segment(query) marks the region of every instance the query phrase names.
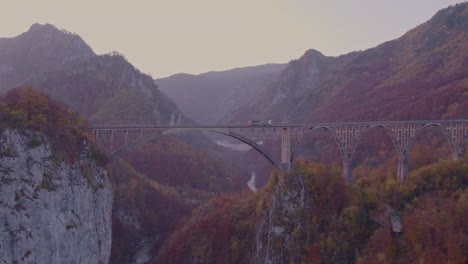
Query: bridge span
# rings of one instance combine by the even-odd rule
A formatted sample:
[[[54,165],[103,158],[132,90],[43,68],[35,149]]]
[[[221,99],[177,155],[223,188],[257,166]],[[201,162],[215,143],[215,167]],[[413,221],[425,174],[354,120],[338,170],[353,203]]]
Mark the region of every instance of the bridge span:
[[[290,124],[253,126],[247,125],[128,125],[81,127],[81,129],[92,131],[97,145],[103,140],[107,141],[107,145],[111,158],[131,148],[149,141],[157,137],[165,135],[190,131],[205,131],[229,136],[247,144],[264,156],[275,167],[285,170],[290,168],[293,158],[292,149],[302,142],[305,135],[317,130],[324,130],[334,138],[342,156],[342,175],[348,183],[352,183],[352,162],[357,146],[361,139],[365,139],[367,132],[376,127],[383,128],[394,144],[398,158],[396,178],[402,183],[406,178],[408,171],[408,155],[411,147],[419,133],[428,127],[435,127],[441,130],[447,141],[452,151],[452,158],[456,160],[462,156],[468,139],[468,120],[429,120],[395,121],[357,122],[324,123]],[[276,151],[263,142],[277,142],[280,148]]]

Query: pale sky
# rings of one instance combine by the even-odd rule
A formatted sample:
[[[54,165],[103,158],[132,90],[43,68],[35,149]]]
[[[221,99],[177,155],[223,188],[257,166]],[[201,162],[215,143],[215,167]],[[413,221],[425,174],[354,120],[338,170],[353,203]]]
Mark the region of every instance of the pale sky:
[[[58,27],[78,34],[99,54],[115,51],[123,53],[129,61],[142,71],[158,78],[181,72],[196,73],[269,63],[284,63],[298,58],[308,49],[312,48],[330,56],[334,56],[357,50],[363,50],[400,36],[412,28],[428,20],[438,10],[463,1],[449,0],[235,0],[141,0],[127,1],[89,0],[69,1],[65,0],[13,1],[0,0],[0,37],[13,37],[25,31],[34,23],[51,23]]]

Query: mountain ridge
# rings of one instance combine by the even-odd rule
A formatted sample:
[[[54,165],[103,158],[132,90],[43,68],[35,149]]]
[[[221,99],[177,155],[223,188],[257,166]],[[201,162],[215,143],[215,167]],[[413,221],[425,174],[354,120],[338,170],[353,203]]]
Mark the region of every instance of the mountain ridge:
[[[41,73],[54,70],[72,61],[89,58],[96,55],[92,49],[87,45],[81,37],[64,30],[60,30],[54,26],[50,24],[41,25],[36,23],[31,26],[28,31],[11,38],[0,38],[0,92],[4,92],[8,89],[19,86],[25,80]]]
[[[321,73],[316,82],[308,83],[306,81],[315,75],[307,73],[309,56],[305,53],[300,59],[291,61],[281,75],[262,91],[261,95],[251,102],[239,108],[228,120],[243,123],[250,119],[272,119],[275,123],[290,122],[311,122],[358,121],[384,119],[389,120],[407,119],[458,118],[463,116],[462,111],[468,107],[466,100],[457,100],[448,98],[448,91],[452,90],[461,97],[466,87],[468,43],[467,37],[468,19],[467,2],[438,11],[433,18],[409,31],[400,37],[364,51],[353,52],[336,57],[328,57],[332,62],[331,67]],[[438,104],[442,104],[444,108],[429,114],[428,108],[434,107]],[[284,83],[289,83],[288,89],[281,89]],[[277,99],[276,106],[267,102]],[[297,97],[297,91],[305,91]],[[383,111],[373,111],[380,107]],[[412,105],[416,100],[418,106]],[[458,108],[451,105],[457,104]]]
[[[225,71],[213,71],[197,75],[183,74],[178,74],[165,78],[154,80],[165,93],[174,100],[176,104],[180,107],[182,112],[187,113],[189,117],[200,123],[216,123],[222,121],[224,116],[229,114],[231,110],[237,108],[239,104],[245,103],[256,96],[268,82],[274,78],[274,76],[284,68],[285,64],[264,64],[266,65],[253,66],[241,68],[236,68]]]

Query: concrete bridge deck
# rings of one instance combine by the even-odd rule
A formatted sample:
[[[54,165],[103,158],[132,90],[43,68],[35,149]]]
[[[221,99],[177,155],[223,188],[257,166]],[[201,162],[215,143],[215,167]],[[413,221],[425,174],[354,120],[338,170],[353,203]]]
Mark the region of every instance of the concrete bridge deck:
[[[452,159],[457,159],[463,155],[468,136],[468,119],[458,120],[416,120],[394,121],[346,122],[324,123],[286,124],[262,125],[236,125],[230,124],[194,125],[143,125],[135,124],[111,126],[107,125],[88,127],[81,127],[81,129],[90,130],[94,133],[96,142],[99,142],[100,134],[110,136],[110,152],[113,157],[130,148],[159,136],[186,131],[206,131],[225,135],[241,141],[250,146],[260,153],[275,166],[282,169],[288,169],[292,161],[292,146],[302,142],[304,135],[315,130],[322,129],[329,133],[335,140],[340,150],[343,159],[342,170],[343,177],[351,184],[352,180],[352,169],[351,162],[353,158],[358,144],[361,139],[365,139],[368,131],[375,127],[383,128],[394,143],[398,157],[397,180],[402,181],[406,180],[408,169],[408,154],[412,144],[419,133],[427,127],[435,126],[442,131],[452,151]],[[281,158],[277,158],[262,145],[258,144],[255,138],[251,138],[254,131],[265,139],[274,138],[280,140]],[[115,133],[124,133],[123,145],[114,151],[114,137]],[[141,136],[136,140],[129,142],[128,135],[137,132]]]

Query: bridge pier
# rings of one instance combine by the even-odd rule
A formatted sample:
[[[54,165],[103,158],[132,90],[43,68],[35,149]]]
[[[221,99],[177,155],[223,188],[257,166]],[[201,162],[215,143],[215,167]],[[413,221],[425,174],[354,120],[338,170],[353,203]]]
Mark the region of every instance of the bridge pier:
[[[351,187],[353,181],[352,176],[352,158],[350,158],[350,155],[343,157],[342,172],[342,176]]]
[[[99,134],[99,130],[94,130],[94,136],[95,144],[98,145],[99,136],[98,132]]]
[[[402,183],[406,180],[408,171],[408,159],[406,151],[403,152],[398,154],[397,176],[397,178],[398,182]]]
[[[114,146],[113,139],[113,130],[110,130],[110,152],[113,153]]]
[[[462,155],[456,151],[452,151],[452,153],[451,158],[452,156],[452,161],[454,161],[454,162],[458,160],[462,157]]]
[[[456,161],[462,157],[463,157],[466,143],[468,135],[468,124],[462,122],[458,122],[460,123],[456,123],[442,124],[441,126],[443,129],[444,133],[451,148],[452,152],[452,161]]]
[[[283,127],[281,133],[281,159],[280,168],[284,170],[289,170],[291,167],[291,140],[290,129],[287,127]]]
[[[453,162],[454,161],[456,161],[463,157],[464,153],[464,144],[458,144],[450,142],[449,143],[451,147],[452,157]]]

